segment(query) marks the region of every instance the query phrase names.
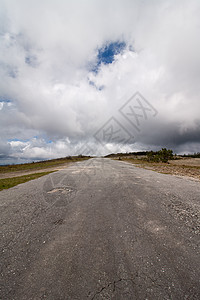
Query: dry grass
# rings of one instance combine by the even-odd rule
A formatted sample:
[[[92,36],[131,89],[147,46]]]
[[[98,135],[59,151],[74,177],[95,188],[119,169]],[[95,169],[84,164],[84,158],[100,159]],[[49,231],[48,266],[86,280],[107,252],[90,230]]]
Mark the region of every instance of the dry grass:
[[[176,165],[189,166],[194,167],[192,166],[200,167],[200,158],[180,158],[182,159],[174,160],[170,161],[170,164]]]
[[[72,162],[80,161],[84,160],[89,159],[89,157],[79,156],[75,156],[73,157],[69,157],[56,159],[38,162],[33,163],[29,163],[12,165],[0,166],[0,174],[2,174],[12,172],[24,171],[41,170],[48,168],[56,167],[61,166],[64,164]]]
[[[158,162],[160,163],[152,162],[148,162],[142,159],[135,158],[137,159],[125,157],[120,159],[134,164],[140,167],[162,173],[175,175],[180,176],[185,176],[193,178],[200,180],[200,159],[198,158],[182,159],[176,160],[172,160],[168,163],[164,163]]]
[[[54,172],[55,171],[51,171],[47,172],[43,172],[31,174],[23,176],[20,176],[12,178],[8,178],[0,179],[0,191],[4,189],[8,189],[22,183],[24,183],[31,180],[38,178],[42,176],[47,175],[50,173]]]

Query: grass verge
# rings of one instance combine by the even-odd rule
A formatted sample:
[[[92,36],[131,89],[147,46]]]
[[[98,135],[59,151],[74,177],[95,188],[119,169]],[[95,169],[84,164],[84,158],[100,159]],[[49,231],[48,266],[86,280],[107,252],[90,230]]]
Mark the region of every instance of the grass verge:
[[[147,169],[161,173],[175,175],[182,176],[186,176],[194,178],[200,180],[200,166],[188,166],[184,165],[184,160],[182,166],[181,164],[177,165],[178,164],[173,164],[173,162],[171,162],[168,164],[160,162],[148,162],[144,160],[140,159],[128,158],[123,158],[125,157],[119,159],[133,164],[137,166],[142,168]]]
[[[66,163],[75,162],[85,160],[90,158],[91,157],[79,156],[71,156],[73,157],[68,157],[43,161],[38,162],[28,163],[21,164],[0,166],[0,173],[5,173],[19,171],[24,171],[39,170],[48,168],[53,167],[61,166]]]
[[[38,178],[42,176],[47,175],[50,173],[54,172],[56,171],[50,171],[48,172],[43,172],[37,173],[21,176],[10,178],[8,178],[0,179],[0,191],[4,189],[8,189],[22,183],[24,183],[31,180]]]

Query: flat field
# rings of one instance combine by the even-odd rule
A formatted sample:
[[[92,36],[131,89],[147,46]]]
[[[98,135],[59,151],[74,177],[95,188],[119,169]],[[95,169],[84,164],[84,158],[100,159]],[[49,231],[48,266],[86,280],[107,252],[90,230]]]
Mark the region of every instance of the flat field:
[[[148,162],[143,159],[145,158],[124,157],[119,158],[124,161],[126,161],[132,163],[137,166],[140,167],[158,172],[168,174],[179,176],[189,177],[198,180],[200,180],[200,158],[182,158],[175,160],[171,160],[167,163]]]

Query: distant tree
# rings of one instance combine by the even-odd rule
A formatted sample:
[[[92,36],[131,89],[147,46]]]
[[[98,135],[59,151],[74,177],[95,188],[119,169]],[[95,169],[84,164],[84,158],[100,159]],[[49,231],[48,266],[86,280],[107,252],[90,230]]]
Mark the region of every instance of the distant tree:
[[[153,151],[149,151],[147,154],[147,159],[149,162],[154,161],[154,158],[155,156]]]
[[[166,148],[162,148],[162,150],[158,151],[158,155],[160,159],[160,161],[164,162],[165,163],[169,162],[167,161],[173,159],[173,151],[169,149],[168,151]]]
[[[173,159],[173,151],[169,149],[169,150],[165,148],[163,148],[160,150],[155,152],[153,151],[149,151],[147,154],[147,161],[152,162],[161,162],[166,163],[169,161],[167,160]]]

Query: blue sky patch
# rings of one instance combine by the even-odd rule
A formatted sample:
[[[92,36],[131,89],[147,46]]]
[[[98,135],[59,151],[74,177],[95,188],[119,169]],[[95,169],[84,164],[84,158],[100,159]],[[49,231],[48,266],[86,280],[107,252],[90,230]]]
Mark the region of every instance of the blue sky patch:
[[[13,102],[11,100],[3,97],[1,98],[0,96],[0,102],[8,103]]]
[[[126,45],[125,42],[124,42],[116,41],[118,42],[114,42],[108,43],[98,50],[97,59],[95,66],[93,66],[92,71],[96,73],[97,73],[100,65],[103,64],[111,64],[114,60],[114,56],[118,54],[123,51]]]
[[[20,142],[25,143],[29,141],[29,139],[23,139],[14,138],[6,140],[9,142]]]

